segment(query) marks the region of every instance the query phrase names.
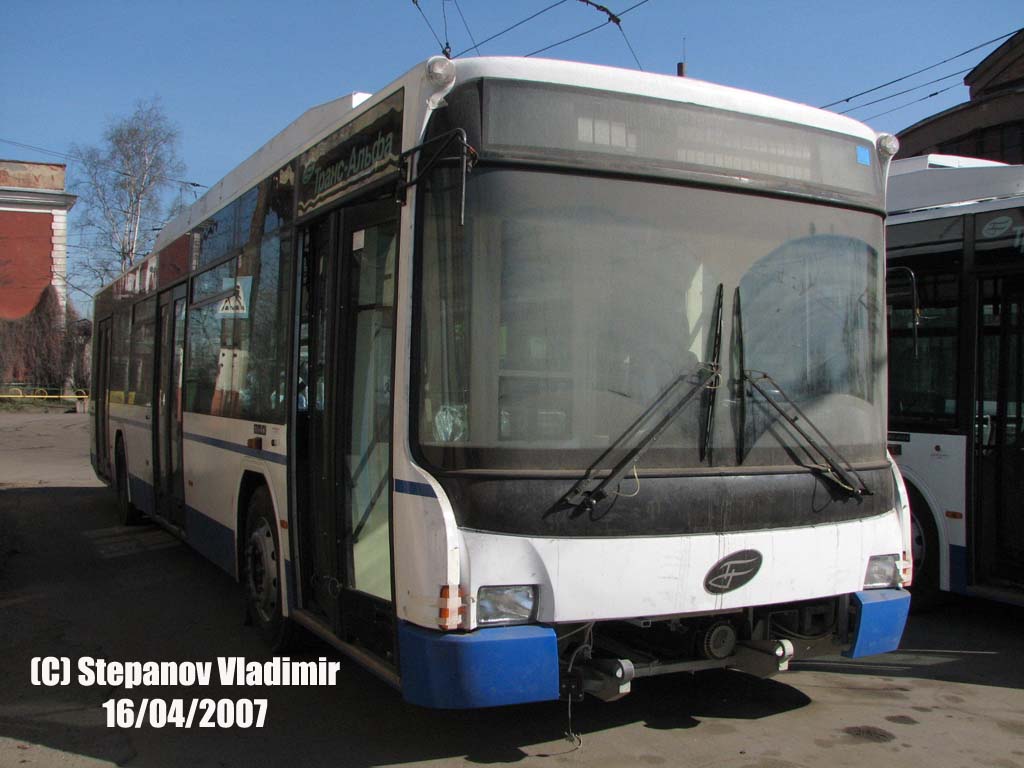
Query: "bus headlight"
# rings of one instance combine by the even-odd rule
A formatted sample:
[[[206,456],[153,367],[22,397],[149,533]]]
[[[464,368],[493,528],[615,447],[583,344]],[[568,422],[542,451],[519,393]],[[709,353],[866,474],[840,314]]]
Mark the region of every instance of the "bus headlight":
[[[530,622],[534,617],[536,605],[536,587],[532,585],[519,585],[515,586],[487,586],[479,588],[477,596],[477,624],[482,625],[514,624]]]
[[[899,573],[897,565],[898,555],[894,554],[873,556],[869,559],[864,582],[864,589],[894,587],[899,585]]]

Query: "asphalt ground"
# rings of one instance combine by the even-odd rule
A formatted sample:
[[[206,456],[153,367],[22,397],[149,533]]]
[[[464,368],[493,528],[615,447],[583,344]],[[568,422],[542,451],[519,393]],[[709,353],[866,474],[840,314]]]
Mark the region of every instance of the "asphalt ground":
[[[835,657],[794,665],[794,671],[766,681],[727,671],[634,681],[634,692],[614,704],[588,700],[572,708],[572,728],[583,737],[580,748],[566,740],[568,705],[552,703],[467,712],[429,711],[405,704],[398,693],[312,638],[292,657],[312,660],[323,654],[343,664],[335,687],[159,689],[32,686],[31,659],[44,656],[130,660],[212,660],[221,655],[262,661],[271,658],[254,631],[244,625],[241,593],[232,579],[155,525],[120,528],[114,521],[114,494],[96,481],[88,464],[87,417],[77,414],[0,412],[0,766],[331,766],[450,765],[507,763],[612,766],[723,766],[727,768],[791,768],[795,766],[1024,766],[1024,610],[977,601],[953,601],[935,611],[912,616],[899,652],[855,662]],[[267,724],[261,729],[107,728],[103,702],[118,698],[193,698],[268,698]]]

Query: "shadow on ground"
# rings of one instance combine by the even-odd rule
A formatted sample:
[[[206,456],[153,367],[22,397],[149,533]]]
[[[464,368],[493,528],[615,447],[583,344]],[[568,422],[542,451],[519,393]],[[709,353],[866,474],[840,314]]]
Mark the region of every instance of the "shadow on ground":
[[[943,604],[927,610],[911,613],[899,650],[894,653],[858,660],[842,659],[838,657],[797,663],[794,669],[921,679],[1024,689],[1024,667],[1019,662],[1021,647],[1020,633],[1024,623],[1024,608],[998,604],[975,598],[969,599],[951,595]]]
[[[241,594],[233,579],[155,526],[119,527],[114,522],[114,495],[106,488],[32,488],[0,490],[0,521],[9,554],[0,585],[0,736],[70,752],[120,763],[149,766],[273,764],[370,766],[450,759],[486,763],[513,762],[533,756],[560,756],[573,748],[563,737],[569,725],[565,702],[466,712],[438,712],[405,705],[398,693],[343,658],[339,684],[331,688],[237,688],[106,690],[79,687],[45,688],[30,685],[31,658],[48,655],[129,660],[212,660],[219,656],[269,657],[255,632],[243,626]],[[954,600],[936,610],[912,615],[899,652],[863,660],[831,658],[795,664],[795,669],[1024,688],[1024,666],[1018,665],[1023,610],[979,601]],[[573,707],[573,728],[585,738],[615,729],[617,738],[629,738],[645,732],[694,729],[699,736],[703,719],[752,720],[794,711],[811,703],[805,694],[780,679],[761,680],[736,673],[709,673],[637,680],[632,695],[608,705],[590,699]],[[102,702],[119,697],[269,698],[268,724],[262,730],[107,729]],[[337,657],[331,649],[310,640],[298,655]]]

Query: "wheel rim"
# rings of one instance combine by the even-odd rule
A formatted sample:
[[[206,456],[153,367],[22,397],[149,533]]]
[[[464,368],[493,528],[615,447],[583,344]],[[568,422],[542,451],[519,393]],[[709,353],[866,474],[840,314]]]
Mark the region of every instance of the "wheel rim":
[[[262,623],[269,623],[276,617],[278,597],[277,581],[277,553],[272,530],[266,520],[260,519],[250,534],[247,545],[247,584],[252,603]]]
[[[911,515],[911,542],[912,558],[916,568],[920,568],[924,565],[927,554],[926,540],[924,531],[916,516]]]

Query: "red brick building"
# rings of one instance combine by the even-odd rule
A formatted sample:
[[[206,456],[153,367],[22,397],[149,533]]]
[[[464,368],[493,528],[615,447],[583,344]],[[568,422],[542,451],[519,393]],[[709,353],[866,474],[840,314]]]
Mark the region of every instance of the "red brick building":
[[[66,270],[67,266],[67,218],[76,198],[65,191],[65,165],[0,160],[0,322],[21,320],[33,312],[49,287],[53,288],[62,316],[67,302]],[[0,370],[0,380],[12,375],[10,370]]]

